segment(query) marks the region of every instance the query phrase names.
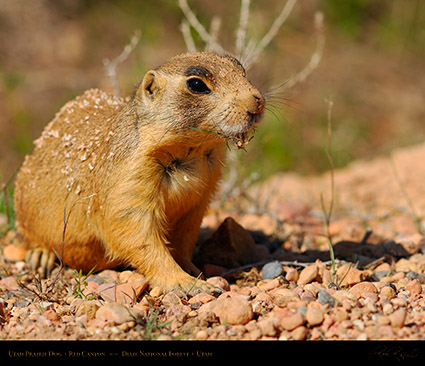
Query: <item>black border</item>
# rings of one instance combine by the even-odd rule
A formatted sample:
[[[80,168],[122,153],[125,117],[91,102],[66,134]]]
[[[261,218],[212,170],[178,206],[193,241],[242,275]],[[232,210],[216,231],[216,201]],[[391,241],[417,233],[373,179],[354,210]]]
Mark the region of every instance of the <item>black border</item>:
[[[77,341],[37,341],[15,340],[1,340],[0,345],[0,360],[7,361],[7,365],[17,363],[22,360],[42,360],[46,363],[51,362],[57,364],[62,361],[91,362],[108,360],[123,361],[163,360],[195,360],[203,362],[208,360],[245,361],[257,362],[264,359],[273,362],[279,361],[298,362],[316,361],[320,363],[363,362],[377,364],[393,363],[402,364],[408,363],[417,364],[425,359],[425,343],[421,341],[358,341],[333,340],[313,341],[93,341],[89,340]]]

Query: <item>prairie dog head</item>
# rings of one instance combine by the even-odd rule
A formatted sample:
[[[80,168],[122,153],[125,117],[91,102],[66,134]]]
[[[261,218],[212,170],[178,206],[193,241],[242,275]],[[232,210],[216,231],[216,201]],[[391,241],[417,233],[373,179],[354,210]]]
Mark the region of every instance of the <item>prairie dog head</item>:
[[[137,90],[134,97],[136,104],[136,113],[142,115],[148,113],[148,120],[163,125],[167,133],[178,134],[185,136],[196,133],[209,133],[215,137],[231,139],[241,148],[246,143],[250,132],[259,123],[263,116],[265,107],[265,99],[262,95],[247,79],[245,69],[235,58],[229,55],[219,55],[214,53],[200,52],[201,53],[183,54],[172,58],[158,68],[147,72]]]

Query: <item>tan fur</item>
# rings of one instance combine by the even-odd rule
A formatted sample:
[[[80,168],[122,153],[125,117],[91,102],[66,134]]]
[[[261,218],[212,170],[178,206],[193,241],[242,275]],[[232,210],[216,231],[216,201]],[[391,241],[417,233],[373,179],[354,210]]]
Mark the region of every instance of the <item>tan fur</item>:
[[[35,142],[33,155],[27,156],[16,180],[15,203],[19,232],[29,248],[44,247],[61,254],[63,241],[63,261],[71,267],[88,271],[94,267],[98,270],[122,264],[132,266],[144,274],[152,284],[165,291],[177,288],[188,290],[196,280],[187,273],[199,274],[191,259],[200,224],[219,180],[225,156],[226,140],[223,136],[243,141],[262,116],[265,100],[246,78],[244,69],[234,58],[211,53],[182,54],[146,74],[132,98],[124,100],[97,90],[90,90],[64,106]],[[210,90],[210,94],[196,94],[188,89],[187,80],[195,77],[203,80]],[[209,70],[207,75],[187,75],[189,71]],[[197,286],[204,290],[208,288],[204,281],[199,281]],[[64,217],[68,218],[64,240]]]

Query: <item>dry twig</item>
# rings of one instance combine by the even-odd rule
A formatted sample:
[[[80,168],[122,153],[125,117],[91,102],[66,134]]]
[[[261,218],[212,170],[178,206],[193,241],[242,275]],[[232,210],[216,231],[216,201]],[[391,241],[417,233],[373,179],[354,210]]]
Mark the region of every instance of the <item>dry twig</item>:
[[[315,51],[312,55],[309,62],[303,69],[288,80],[285,84],[285,89],[289,89],[301,82],[305,81],[318,66],[322,58],[324,47],[325,41],[323,19],[323,13],[317,12],[315,15],[315,26],[317,37],[316,47]]]
[[[118,66],[126,60],[130,54],[134,49],[140,40],[141,32],[137,30],[131,38],[129,43],[125,46],[120,54],[112,60],[106,59],[102,60],[106,70],[106,75],[110,78],[112,85],[117,95],[120,96],[121,94],[121,90],[119,86],[116,70]]]
[[[251,63],[255,63],[255,62],[264,50],[271,42],[287,19],[292,11],[293,8],[297,1],[298,0],[288,0],[280,13],[273,23],[268,31],[259,42],[255,48],[251,57]]]
[[[335,264],[335,260],[333,248],[332,239],[330,231],[330,223],[333,211],[335,195],[334,170],[334,165],[332,155],[332,125],[331,123],[332,119],[333,101],[331,97],[328,101],[328,114],[327,118],[328,122],[328,147],[327,151],[326,151],[330,166],[331,184],[331,195],[330,202],[328,211],[325,207],[323,195],[321,194],[320,198],[322,210],[324,215],[326,234],[328,241],[330,254],[332,265],[332,275],[335,276],[336,272]]]
[[[297,1],[298,0],[288,0],[279,14],[273,22],[269,29],[259,42],[250,41],[246,44],[246,36],[249,17],[249,12],[250,0],[241,0],[239,23],[236,33],[235,48],[235,54],[240,58],[247,69],[255,63],[264,50],[272,41],[276,36],[279,30],[286,21],[291,13]],[[190,26],[197,32],[204,43],[206,49],[220,53],[226,52],[217,39],[217,34],[216,29],[213,25],[216,18],[213,18],[212,25],[209,33],[196,16],[186,0],[179,0],[179,6],[187,20],[182,23],[181,29],[188,51],[193,53],[196,48],[190,33]],[[298,79],[303,80],[310,74],[320,61],[323,42],[320,42],[315,53],[312,57],[308,66],[304,69],[302,73],[297,74]],[[316,28],[322,30],[323,16],[321,13],[316,16]]]

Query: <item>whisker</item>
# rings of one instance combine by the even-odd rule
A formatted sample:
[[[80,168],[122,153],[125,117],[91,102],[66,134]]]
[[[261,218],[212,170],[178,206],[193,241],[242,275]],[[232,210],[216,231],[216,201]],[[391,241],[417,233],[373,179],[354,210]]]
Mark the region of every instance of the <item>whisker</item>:
[[[271,105],[272,106],[266,106],[266,111],[271,113],[275,118],[277,120],[280,122],[284,122],[288,123],[288,121],[280,109],[275,106]]]

